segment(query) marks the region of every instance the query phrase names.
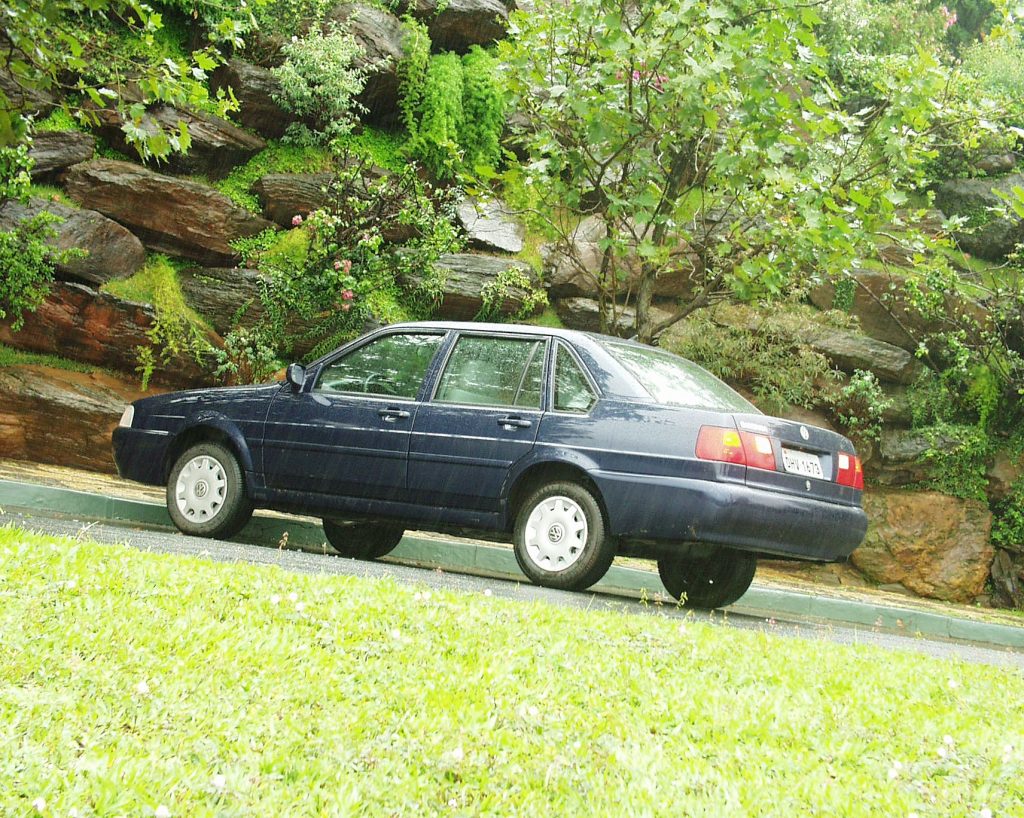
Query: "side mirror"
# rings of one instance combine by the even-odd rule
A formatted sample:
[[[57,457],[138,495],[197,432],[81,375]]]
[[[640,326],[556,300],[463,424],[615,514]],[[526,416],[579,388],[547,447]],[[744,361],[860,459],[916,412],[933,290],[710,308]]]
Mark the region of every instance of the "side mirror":
[[[292,386],[294,391],[298,391],[302,389],[305,381],[305,370],[303,366],[297,363],[290,363],[286,370],[286,380]]]

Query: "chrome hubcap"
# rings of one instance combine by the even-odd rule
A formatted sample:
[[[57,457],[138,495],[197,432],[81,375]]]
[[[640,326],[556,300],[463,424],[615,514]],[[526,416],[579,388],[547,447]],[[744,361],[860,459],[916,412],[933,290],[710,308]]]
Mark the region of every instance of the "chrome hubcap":
[[[196,522],[203,522],[213,519],[222,509],[226,497],[227,481],[225,471],[220,462],[214,458],[206,455],[201,455],[190,460],[180,472],[175,485],[175,499],[178,510],[184,517]]]
[[[543,500],[535,506],[528,519],[525,528],[525,548],[530,560],[545,571],[558,572],[571,567],[582,554],[588,540],[588,525],[585,512],[574,500],[563,496],[555,496]]]

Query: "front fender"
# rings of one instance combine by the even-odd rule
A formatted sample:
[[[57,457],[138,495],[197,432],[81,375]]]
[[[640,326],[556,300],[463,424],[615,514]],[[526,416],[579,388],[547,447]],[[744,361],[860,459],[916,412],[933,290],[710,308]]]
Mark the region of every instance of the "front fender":
[[[182,445],[177,445],[177,441],[187,441],[184,445],[188,445],[191,441],[203,438],[205,429],[215,431],[215,437],[227,438],[238,458],[244,472],[255,473],[254,459],[249,443],[235,421],[214,410],[203,410],[189,417],[182,431],[178,434],[174,448],[176,458],[182,449]]]

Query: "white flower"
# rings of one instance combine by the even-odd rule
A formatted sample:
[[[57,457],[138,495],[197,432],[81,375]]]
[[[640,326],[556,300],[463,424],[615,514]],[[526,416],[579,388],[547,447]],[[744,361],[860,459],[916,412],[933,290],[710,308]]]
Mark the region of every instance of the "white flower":
[[[224,788],[226,785],[226,776],[222,774],[218,773],[211,778],[211,784],[214,788],[219,790]]]
[[[985,807],[980,810],[978,814],[979,818],[992,818],[992,813],[991,809]]]
[[[80,814],[77,808],[71,808],[68,814],[68,818],[80,818]]]
[[[413,598],[415,602],[419,602],[423,600],[423,596],[421,592],[417,591],[414,595]]]
[[[530,705],[527,710],[528,714],[532,717],[535,717],[539,715],[539,710],[535,705]]]
[[[488,588],[489,589],[484,589],[483,594],[484,596],[488,597],[492,596],[492,590]]]
[[[296,611],[301,613],[305,608],[305,603],[300,601],[295,604],[295,607]]]
[[[38,796],[32,803],[33,808],[39,813],[43,813],[46,809],[47,804],[44,798]]]
[[[295,603],[298,601],[298,595],[296,592],[293,592],[289,593],[288,598],[290,602]]]
[[[891,781],[898,777],[903,768],[903,764],[897,760],[893,761],[892,765],[888,771],[888,779]]]
[[[279,604],[281,600],[280,594],[272,594],[270,597],[270,603],[275,606]]]
[[[154,814],[156,818],[170,818],[171,814],[170,809],[161,803],[156,809]]]
[[[953,737],[949,735],[945,735],[943,739],[943,743],[948,747],[952,748],[955,743]]]
[[[66,580],[65,587],[70,590],[75,589],[77,585],[76,580],[72,579]]]
[[[400,629],[391,629],[390,634],[391,638],[397,640],[401,639],[402,635]]]
[[[145,680],[142,680],[137,683],[135,690],[138,695],[146,695],[150,693],[150,688],[148,684]]]
[[[948,685],[950,690],[956,690],[959,686],[958,680],[953,679],[948,679]]]
[[[944,747],[940,747],[937,751],[938,756],[943,759],[947,758],[948,750]]]
[[[451,755],[452,759],[456,762],[461,762],[464,758],[464,752],[463,747],[459,746],[451,751]]]

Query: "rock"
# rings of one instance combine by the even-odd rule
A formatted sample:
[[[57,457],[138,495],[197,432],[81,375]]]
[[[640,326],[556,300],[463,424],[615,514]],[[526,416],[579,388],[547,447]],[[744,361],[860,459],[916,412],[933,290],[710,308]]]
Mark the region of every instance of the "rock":
[[[563,324],[568,328],[592,332],[601,332],[601,310],[598,300],[579,297],[571,297],[558,299],[554,304],[556,312]],[[627,337],[635,333],[635,309],[619,305],[613,328],[607,330],[612,334]]]
[[[94,160],[72,167],[64,177],[68,194],[84,206],[93,208],[128,227],[151,249],[190,259],[211,266],[228,266],[234,261],[235,254],[229,243],[235,239],[253,235],[275,225],[236,205],[226,196],[207,185],[160,174],[132,163],[110,160]]]
[[[945,434],[932,439],[914,430],[884,428],[877,445],[878,456],[865,463],[865,471],[872,483],[888,486],[904,486],[918,484],[932,478],[935,465],[924,456],[931,450],[945,451],[954,449],[962,445],[961,441]]]
[[[291,227],[294,215],[308,216],[311,211],[324,207],[329,201],[327,189],[336,177],[333,173],[277,173],[267,174],[255,182],[251,190],[259,199],[265,217],[284,227]]]
[[[31,172],[33,179],[41,179],[53,173],[92,158],[95,151],[95,139],[91,135],[76,131],[45,131],[34,133],[29,155],[35,162]]]
[[[985,504],[976,500],[964,500],[933,492],[907,492],[874,488],[864,494],[864,506],[870,520],[866,540],[851,556],[852,563],[867,576],[879,583],[897,583],[919,595],[954,602],[970,603],[983,592],[995,554],[989,540],[991,514]]]
[[[36,311],[24,313],[24,326],[16,333],[12,331],[10,318],[0,321],[0,343],[20,349],[56,355],[89,364],[136,374],[139,363],[136,348],[153,346],[148,333],[156,322],[152,306],[123,300],[79,284],[55,283],[48,296]],[[212,383],[213,377],[190,356],[182,355],[165,366],[160,366],[152,377],[154,381],[176,386],[189,386]]]
[[[470,245],[485,250],[496,250],[511,253],[519,253],[523,249],[525,232],[523,225],[507,210],[503,202],[496,199],[481,200],[467,197],[459,206],[457,212],[459,220],[467,235]]]
[[[923,364],[902,348],[848,330],[823,328],[809,333],[804,340],[814,350],[828,357],[836,367],[850,373],[858,369],[874,373],[880,380],[903,384],[911,383],[925,370]]]
[[[992,502],[999,502],[1005,500],[1012,492],[1014,484],[1024,476],[1024,457],[1019,455],[1014,457],[1005,449],[1000,449],[995,454],[992,462],[987,471],[988,484],[986,494]]]
[[[101,373],[84,374],[37,366],[0,367],[0,457],[11,458],[111,473],[116,472],[111,449],[111,435],[118,422],[125,405],[143,396],[135,386]]]
[[[912,353],[916,351],[920,340],[943,329],[942,323],[926,321],[920,313],[909,305],[905,295],[908,277],[902,275],[879,271],[860,269],[853,273],[854,286],[852,304],[848,311],[858,319],[862,332],[874,339],[900,347]],[[961,315],[969,316],[982,325],[988,322],[985,310],[977,303],[956,298],[950,294],[945,294],[946,314],[952,318]],[[836,288],[831,282],[823,282],[810,291],[810,301],[821,310],[835,309]]]
[[[341,3],[333,8],[326,17],[324,27],[325,34],[332,23],[342,24],[353,35],[364,51],[364,57],[356,63],[367,71],[365,87],[356,100],[368,110],[363,119],[379,124],[391,124],[399,119],[399,82],[396,68],[404,53],[402,47],[404,36],[401,20],[380,8],[354,3]]]
[[[1004,606],[1019,609],[1024,608],[1024,554],[1010,552],[999,548],[992,563],[991,572],[992,585],[998,599]]]
[[[501,274],[507,271],[515,271],[533,280],[533,272],[528,265],[511,259],[469,254],[444,254],[436,263],[446,276],[441,304],[438,309],[438,316],[453,320],[471,320],[481,313],[484,308],[483,292],[497,283]],[[530,296],[523,288],[514,285],[507,288],[496,311],[504,315],[514,315],[520,313]],[[421,273],[403,275],[401,284],[412,287],[419,286],[426,279]]]
[[[910,398],[910,389],[906,386],[894,384],[883,384],[882,389],[888,404],[881,414],[881,419],[883,423],[894,427],[911,426],[913,422],[913,410]]]
[[[549,248],[545,264],[545,278],[551,298],[581,297],[596,298],[599,294],[599,278],[604,253],[599,243],[606,235],[604,227],[600,220],[594,217],[583,220],[565,242]],[[674,268],[656,277],[653,293],[655,298],[677,299],[688,295],[703,268],[700,260],[684,242],[673,251]],[[618,259],[618,266],[626,279],[620,283],[622,293],[627,289],[635,290],[639,282],[641,262],[635,254]]]
[[[818,427],[842,434],[847,434],[846,431],[833,424],[828,415],[823,411],[816,409],[808,409],[794,405],[787,405],[777,416],[806,425]]]
[[[219,334],[224,335],[237,327],[252,328],[266,316],[261,297],[263,276],[258,270],[239,268],[205,268],[184,273],[179,277],[182,291],[188,305],[207,320]]]
[[[149,133],[157,133],[158,126],[164,130],[178,131],[180,120],[186,123],[191,141],[191,147],[186,154],[172,153],[163,160],[166,168],[173,172],[184,174],[201,174],[214,179],[224,178],[236,165],[241,164],[266,147],[266,143],[260,138],[219,117],[194,111],[183,111],[164,104],[150,108],[141,128]],[[122,127],[123,121],[117,111],[106,111],[101,116],[100,132],[115,148],[131,156],[135,149],[127,143]]]
[[[993,190],[1011,194],[1014,187],[1024,185],[1024,174],[1013,174],[997,178],[982,178],[949,180],[938,186],[934,203],[948,216],[961,216],[967,218],[967,227],[974,229],[954,232],[954,238],[963,251],[987,260],[1000,261],[1013,251],[1016,245],[1024,241],[1024,220],[1015,216],[1008,218],[996,218],[988,208],[1004,206],[1004,202]]]
[[[486,45],[501,39],[507,30],[509,8],[500,0],[415,0],[411,3],[413,16],[426,22],[434,50],[465,52],[473,45]]]
[[[295,120],[294,116],[282,108],[274,99],[280,94],[281,86],[269,69],[233,57],[224,65],[218,67],[211,76],[211,91],[231,89],[239,103],[239,109],[235,116],[243,126],[254,130],[267,139],[279,139]]]
[[[1017,155],[1012,151],[999,154],[991,154],[984,156],[973,162],[973,167],[977,170],[982,172],[990,176],[1010,173],[1015,169],[1017,162]]]
[[[45,117],[57,107],[57,103],[53,94],[38,88],[24,88],[6,68],[7,63],[5,60],[0,68],[0,92],[6,96],[7,100],[6,104],[9,109],[25,116],[33,116],[38,121]]]
[[[34,197],[26,204],[11,200],[0,205],[0,230],[11,230],[19,222],[45,210],[65,220],[52,226],[58,235],[49,243],[58,250],[81,249],[88,253],[82,258],[74,258],[56,266],[57,275],[62,278],[84,281],[98,286],[110,280],[130,276],[145,263],[145,251],[140,241],[124,227],[94,210],[73,208],[58,202],[50,202]]]

